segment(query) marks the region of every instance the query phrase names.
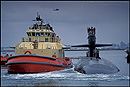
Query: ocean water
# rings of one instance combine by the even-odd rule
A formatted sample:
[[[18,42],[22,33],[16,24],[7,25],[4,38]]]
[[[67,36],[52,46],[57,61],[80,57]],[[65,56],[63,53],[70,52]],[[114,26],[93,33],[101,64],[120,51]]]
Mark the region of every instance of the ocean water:
[[[72,60],[73,64],[73,68],[69,69],[67,69],[59,71],[50,72],[44,73],[26,74],[8,74],[7,71],[6,67],[2,66],[1,67],[1,86],[129,86],[129,65],[126,58],[127,54],[122,50],[114,50],[110,51],[100,51],[100,57],[106,59],[110,61],[117,66],[120,70],[121,71],[115,74],[82,74],[76,71],[74,71],[74,67],[77,62],[79,61],[78,59],[74,59]],[[86,52],[84,51],[65,51],[65,55],[68,57],[72,57],[85,56]],[[8,52],[8,54],[15,54],[12,52]],[[5,55],[5,53],[0,53],[3,55]]]

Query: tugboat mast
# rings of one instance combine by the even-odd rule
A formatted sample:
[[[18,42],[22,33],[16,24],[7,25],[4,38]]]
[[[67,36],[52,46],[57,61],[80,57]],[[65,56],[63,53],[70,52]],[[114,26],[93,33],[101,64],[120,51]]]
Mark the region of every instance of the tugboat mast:
[[[32,21],[38,21],[38,24],[40,20],[42,25],[43,22],[43,19],[41,19],[39,14],[38,13],[37,11],[37,16],[35,20]]]

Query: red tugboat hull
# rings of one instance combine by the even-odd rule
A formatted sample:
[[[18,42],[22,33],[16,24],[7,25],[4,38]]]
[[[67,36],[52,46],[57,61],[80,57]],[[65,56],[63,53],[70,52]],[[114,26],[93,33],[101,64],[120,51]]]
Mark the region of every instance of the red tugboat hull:
[[[6,65],[4,64],[8,62],[6,61],[1,61],[1,65]]]
[[[7,64],[7,57],[5,57],[1,56],[1,65],[5,65],[6,62]]]
[[[64,60],[52,57],[43,56],[28,54],[23,54],[25,55],[20,55],[12,56],[8,58],[8,62],[6,63],[8,71],[8,73],[36,73],[47,72],[56,71],[63,70],[68,68],[72,68],[72,64],[70,60]]]

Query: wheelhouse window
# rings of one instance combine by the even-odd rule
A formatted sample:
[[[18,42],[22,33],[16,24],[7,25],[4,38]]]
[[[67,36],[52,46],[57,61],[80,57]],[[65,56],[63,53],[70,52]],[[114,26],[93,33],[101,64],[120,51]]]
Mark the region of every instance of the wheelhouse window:
[[[53,38],[50,38],[50,42],[53,42]]]
[[[50,33],[48,33],[48,36],[50,36]]]
[[[36,36],[40,36],[40,33],[36,33]]]
[[[48,38],[45,38],[45,42],[48,42]]]
[[[35,36],[35,33],[33,31],[32,36]]]
[[[41,36],[43,36],[43,33],[41,33]]]
[[[52,37],[56,36],[54,32],[52,36]]]
[[[29,36],[31,36],[31,33],[29,32],[26,34]]]
[[[47,33],[45,33],[45,36],[47,36]]]

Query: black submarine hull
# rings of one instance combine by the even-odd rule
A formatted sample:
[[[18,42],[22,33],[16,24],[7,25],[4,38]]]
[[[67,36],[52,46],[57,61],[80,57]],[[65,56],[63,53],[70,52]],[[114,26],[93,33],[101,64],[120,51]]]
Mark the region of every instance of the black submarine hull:
[[[102,58],[102,59],[97,58],[99,59],[94,58],[96,59],[88,58],[90,59],[80,59],[80,60],[76,65],[74,69],[74,70],[84,74],[111,74],[118,73],[120,70],[111,62],[107,60]]]

